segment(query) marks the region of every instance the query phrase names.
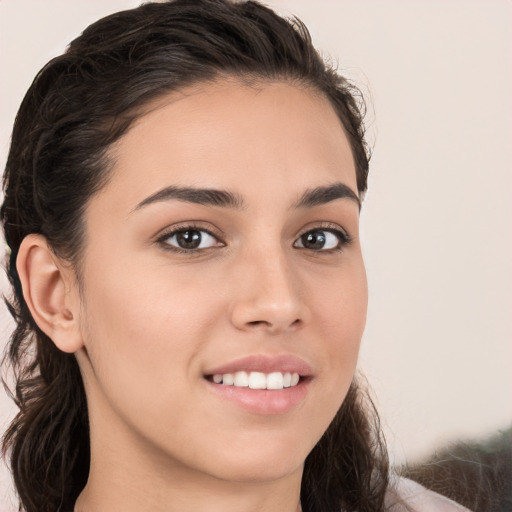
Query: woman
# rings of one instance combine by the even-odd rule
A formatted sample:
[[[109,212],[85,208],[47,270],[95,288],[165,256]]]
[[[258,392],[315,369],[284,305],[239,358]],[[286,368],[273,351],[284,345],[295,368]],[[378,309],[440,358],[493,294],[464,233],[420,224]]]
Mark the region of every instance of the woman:
[[[357,92],[319,58],[302,23],[285,21],[260,4],[180,0],[162,4],[149,4],[97,21],[40,72],[23,101],[16,121],[5,176],[5,200],[0,212],[10,253],[8,273],[15,292],[10,308],[18,324],[11,340],[9,358],[18,375],[16,395],[21,411],[4,437],[23,510],[144,510],[375,511],[389,509],[432,510],[433,505],[456,511],[459,507],[418,487],[391,477],[375,414],[353,377],[365,321],[367,296],[366,279],[358,236],[359,209],[367,186],[368,158]]]

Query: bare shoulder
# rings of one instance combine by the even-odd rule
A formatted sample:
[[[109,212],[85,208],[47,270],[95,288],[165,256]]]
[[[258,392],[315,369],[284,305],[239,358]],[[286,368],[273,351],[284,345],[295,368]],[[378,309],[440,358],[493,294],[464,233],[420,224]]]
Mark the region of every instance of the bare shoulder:
[[[411,480],[397,476],[393,476],[391,482],[391,486],[386,497],[386,509],[390,512],[472,512],[466,508],[443,496],[427,489],[421,485]]]

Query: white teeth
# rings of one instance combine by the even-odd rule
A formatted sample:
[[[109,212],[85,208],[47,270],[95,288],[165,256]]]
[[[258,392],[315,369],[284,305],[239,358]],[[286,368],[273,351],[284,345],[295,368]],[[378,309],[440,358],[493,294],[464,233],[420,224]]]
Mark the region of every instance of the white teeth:
[[[268,374],[268,375],[266,379],[266,388],[269,389],[283,389],[284,385],[284,378],[282,373],[280,372],[275,372]]]
[[[234,375],[232,374],[223,374],[222,377],[222,383],[225,385],[234,385]]]
[[[248,387],[251,389],[258,389],[281,390],[281,389],[296,386],[299,382],[300,378],[298,373],[283,372],[274,372],[267,374],[260,372],[250,372],[240,371],[233,374],[217,374],[213,375],[213,383],[238,387]]]
[[[267,380],[265,374],[260,372],[251,372],[249,375],[249,388],[254,389],[266,389],[267,385]]]
[[[249,378],[247,372],[243,371],[239,371],[241,372],[236,372],[234,375],[234,385],[238,387],[248,387],[249,383]]]

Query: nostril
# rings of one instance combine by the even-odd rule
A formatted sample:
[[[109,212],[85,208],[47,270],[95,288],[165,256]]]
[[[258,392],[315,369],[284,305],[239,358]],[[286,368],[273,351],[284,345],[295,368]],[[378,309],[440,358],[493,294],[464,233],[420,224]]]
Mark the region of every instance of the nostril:
[[[270,323],[266,321],[262,320],[258,321],[252,321],[248,322],[248,325],[253,326],[257,326],[262,324],[265,325],[270,325]]]
[[[251,330],[263,330],[271,334],[277,334],[285,331],[289,329],[295,330],[300,329],[304,322],[299,318],[288,324],[286,321],[280,322],[274,322],[263,320],[250,321],[245,323],[246,329]]]

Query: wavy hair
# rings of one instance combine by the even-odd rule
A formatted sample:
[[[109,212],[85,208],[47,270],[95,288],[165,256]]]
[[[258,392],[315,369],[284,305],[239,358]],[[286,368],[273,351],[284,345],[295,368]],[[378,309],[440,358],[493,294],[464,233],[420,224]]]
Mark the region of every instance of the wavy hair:
[[[11,394],[20,410],[3,437],[3,453],[9,460],[22,510],[29,512],[51,512],[72,510],[89,474],[89,434],[86,395],[75,355],[61,352],[36,324],[24,300],[15,262],[22,239],[32,232],[43,235],[54,252],[71,263],[80,279],[80,260],[84,245],[83,213],[89,199],[108,181],[111,164],[106,155],[110,146],[121,137],[152,100],[191,85],[230,77],[246,82],[282,81],[316,91],[328,98],[345,129],[356,164],[357,184],[360,195],[366,191],[369,155],[364,136],[364,104],[358,90],[320,57],[304,24],[296,18],[287,20],[257,2],[226,0],[179,0],[147,4],[103,18],[89,27],[68,46],[66,53],[52,60],[37,74],[23,101],[16,118],[3,182],[5,197],[0,216],[10,253],[7,272],[14,293],[7,303],[16,325],[4,357],[4,365],[13,369],[15,381]],[[342,510],[364,512],[383,510],[384,496],[388,482],[388,462],[375,409],[354,381],[332,424],[306,459],[301,492],[303,512]]]

